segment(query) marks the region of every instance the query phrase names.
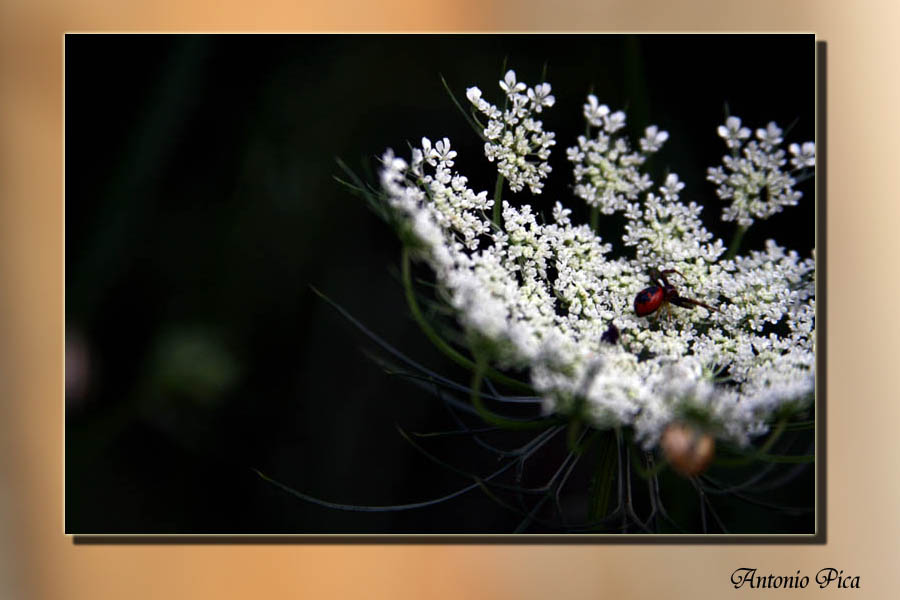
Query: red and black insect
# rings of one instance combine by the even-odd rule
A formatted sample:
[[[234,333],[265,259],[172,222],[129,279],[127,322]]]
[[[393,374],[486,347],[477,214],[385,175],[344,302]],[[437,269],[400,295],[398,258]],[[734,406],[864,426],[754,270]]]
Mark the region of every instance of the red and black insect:
[[[674,269],[659,271],[651,268],[650,275],[655,284],[639,292],[636,296],[634,302],[634,308],[636,315],[640,317],[647,316],[661,309],[665,310],[667,314],[670,314],[669,304],[689,309],[695,306],[701,306],[711,311],[719,311],[717,309],[697,300],[681,296],[678,291],[667,279],[668,274],[675,273],[684,278],[682,274]]]

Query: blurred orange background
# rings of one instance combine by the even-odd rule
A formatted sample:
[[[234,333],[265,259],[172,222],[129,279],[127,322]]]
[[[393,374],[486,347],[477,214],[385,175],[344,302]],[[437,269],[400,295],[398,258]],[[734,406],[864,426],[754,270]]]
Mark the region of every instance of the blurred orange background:
[[[453,597],[529,598],[558,597],[720,597],[731,592],[730,575],[737,567],[757,567],[761,573],[790,574],[833,567],[860,578],[862,589],[852,594],[873,598],[896,597],[894,569],[900,548],[900,488],[896,476],[900,406],[892,374],[898,371],[896,299],[900,296],[893,260],[900,250],[896,141],[900,132],[900,50],[895,28],[900,19],[900,6],[893,2],[792,1],[594,2],[545,5],[533,2],[388,3],[336,2],[306,6],[293,2],[135,2],[120,4],[85,1],[28,3],[8,0],[0,5],[0,270],[3,336],[0,346],[0,400],[4,408],[0,434],[0,598],[217,598],[298,596],[388,598]],[[818,545],[379,545],[236,545],[76,546],[63,533],[63,279],[62,48],[64,31],[625,31],[814,32],[827,43],[828,171],[827,445],[827,543]],[[814,585],[789,594],[826,594]]]

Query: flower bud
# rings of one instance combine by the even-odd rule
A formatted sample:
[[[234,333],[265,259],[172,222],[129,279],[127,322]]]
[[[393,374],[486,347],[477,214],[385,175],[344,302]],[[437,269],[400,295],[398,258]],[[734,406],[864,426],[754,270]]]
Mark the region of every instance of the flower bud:
[[[659,441],[667,460],[676,472],[685,477],[695,476],[705,471],[713,459],[715,452],[715,442],[712,436],[683,423],[672,423],[666,427]]]

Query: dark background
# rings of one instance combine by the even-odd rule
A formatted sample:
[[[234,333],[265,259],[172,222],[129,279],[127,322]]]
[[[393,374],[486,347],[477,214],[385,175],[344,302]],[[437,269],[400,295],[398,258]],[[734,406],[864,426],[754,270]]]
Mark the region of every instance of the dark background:
[[[315,286],[396,347],[437,371],[464,381],[469,377],[435,351],[410,318],[396,274],[400,245],[392,231],[335,181],[339,157],[363,175],[388,146],[408,158],[408,143],[448,136],[458,153],[457,166],[475,190],[493,190],[494,175],[477,139],[440,84],[441,73],[465,106],[464,88],[478,84],[487,99],[500,103],[504,60],[529,85],[537,84],[545,67],[558,103],[542,119],[557,136],[551,179],[538,199],[524,192],[515,198],[544,210],[560,199],[585,220],[587,210],[568,191],[573,180],[564,152],[584,129],[581,107],[590,90],[614,110],[625,107],[634,139],[651,123],[670,132],[670,139],[649,166],[658,181],[670,169],[687,184],[681,198],[706,204],[705,224],[728,243],[734,229],[718,220],[721,208],[705,170],[719,163],[726,147],[715,131],[727,107],[753,130],[774,119],[782,128],[795,121],[788,142],[814,139],[814,36],[66,36],[65,101],[67,394],[66,403],[66,530],[73,533],[507,532],[521,520],[476,491],[431,508],[395,513],[348,513],[307,504],[257,477],[252,468],[301,491],[336,502],[378,505],[413,502],[441,496],[472,482],[424,458],[396,432],[454,429],[445,406],[427,392],[387,374],[363,353],[377,350],[364,336],[310,290]],[[813,181],[807,181],[801,204],[749,229],[743,248],[760,248],[769,236],[807,256],[814,243]],[[719,508],[735,532],[811,531],[812,514],[797,517],[723,500]],[[422,442],[435,454],[483,475],[497,464],[463,437]],[[689,528],[697,519],[696,496],[685,481],[665,472],[670,511]],[[812,470],[775,498],[791,504],[812,504]],[[537,472],[558,465],[563,449],[550,447],[532,465]],[[585,483],[573,478],[571,501],[577,510]],[[513,433],[490,439],[510,448],[524,440]],[[606,240],[618,239],[621,222],[610,218]]]

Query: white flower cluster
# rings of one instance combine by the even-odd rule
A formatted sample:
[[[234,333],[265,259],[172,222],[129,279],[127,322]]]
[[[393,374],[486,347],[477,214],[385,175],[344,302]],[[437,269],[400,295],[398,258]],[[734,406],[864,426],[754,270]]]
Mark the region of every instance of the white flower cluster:
[[[542,122],[533,118],[533,113],[541,113],[544,107],[551,107],[555,102],[554,96],[550,94],[551,88],[549,84],[543,83],[531,88],[516,80],[515,71],[509,70],[499,84],[506,96],[505,107],[502,111],[482,98],[482,91],[476,87],[468,87],[466,96],[476,109],[488,117],[489,121],[483,132],[485,140],[485,156],[493,163],[496,159],[499,173],[504,176],[513,192],[519,192],[527,185],[533,194],[541,193],[544,179],[550,174],[551,168],[547,161],[555,141],[554,133],[544,131]]]
[[[590,128],[598,128],[596,137],[578,136],[578,146],[567,149],[568,160],[574,163],[575,195],[584,200],[592,207],[598,207],[603,214],[611,214],[618,210],[625,210],[629,202],[635,200],[652,185],[650,178],[639,170],[649,155],[657,152],[668,138],[668,133],[654,125],[645,128],[645,135],[640,141],[641,152],[632,151],[628,140],[620,134],[625,125],[625,113],[621,111],[611,113],[607,105],[599,103],[595,95],[588,95],[588,101],[584,106],[584,116]]]
[[[756,139],[745,143],[750,136],[750,129],[741,126],[741,119],[735,116],[726,118],[726,123],[718,128],[718,132],[732,153],[723,157],[724,167],[709,167],[707,178],[718,186],[717,191],[718,198],[731,203],[724,209],[722,218],[726,221],[736,221],[741,227],[749,227],[754,222],[754,218],[766,218],[781,211],[783,207],[796,205],[803,193],[792,189],[796,182],[792,176],[781,169],[786,164],[785,151],[779,147],[783,141],[783,132],[773,121],[764,129],[756,129]],[[791,143],[792,164],[797,169],[815,166],[815,147],[813,142],[806,142],[801,146]]]
[[[386,151],[380,178],[387,202],[417,242],[418,255],[433,268],[438,285],[469,335],[491,342],[497,364],[528,369],[532,385],[543,398],[548,412],[582,411],[598,426],[632,426],[646,448],[654,447],[667,424],[688,420],[719,437],[741,443],[766,430],[774,412],[787,404],[800,405],[810,400],[814,390],[815,297],[814,263],[769,241],[764,251],[723,260],[724,244],[702,227],[700,206],[679,201],[683,183],[672,173],[657,191],[639,195],[653,186],[648,176],[638,171],[641,156],[630,151],[623,140],[612,140],[625,119],[589,97],[584,116],[593,125],[603,128],[588,151],[586,139],[569,151],[577,171],[593,189],[602,212],[621,211],[628,220],[622,242],[634,249],[633,258],[611,258],[611,245],[602,242],[589,225],[572,223],[570,210],[557,201],[550,222],[541,222],[527,204],[519,207],[503,201],[501,222],[493,226],[486,214],[493,202],[468,188],[466,179],[451,170],[455,155],[446,139],[433,145],[425,138],[408,163]],[[692,298],[715,309],[675,306],[647,317],[636,317],[633,307],[637,293],[652,285],[649,269],[665,271],[682,298]],[[655,151],[666,138],[657,128],[648,128],[641,144],[644,153]],[[771,127],[759,143],[760,152],[772,153],[776,129]],[[522,93],[511,72],[504,82],[513,94]],[[631,182],[608,195],[612,182]]]

